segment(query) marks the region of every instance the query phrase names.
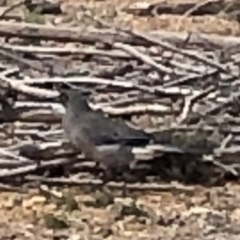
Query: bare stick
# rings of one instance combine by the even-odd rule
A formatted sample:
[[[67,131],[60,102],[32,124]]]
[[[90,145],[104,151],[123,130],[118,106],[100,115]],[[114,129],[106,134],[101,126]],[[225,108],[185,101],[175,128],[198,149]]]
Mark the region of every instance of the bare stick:
[[[32,164],[24,167],[20,167],[15,169],[10,170],[4,169],[0,170],[0,178],[13,177],[21,175],[30,173],[38,169],[43,168],[47,168],[52,166],[61,165],[72,163],[76,162],[78,160],[74,159],[75,160],[67,159],[59,159],[55,160],[52,160],[47,162],[35,163]]]
[[[47,98],[51,98],[59,96],[59,92],[52,90],[41,89],[39,88],[29,86],[24,84],[24,83],[11,79],[5,77],[0,74],[0,81],[3,81],[9,83],[13,89],[20,91],[24,93],[30,94],[35,96]]]
[[[198,94],[190,97],[185,100],[185,104],[181,114],[178,120],[178,122],[179,124],[184,122],[185,119],[186,121],[189,112],[190,112],[195,102],[205,97],[212,92],[217,90],[216,89],[215,86],[210,86],[205,90]]]
[[[137,191],[139,190],[142,191],[183,191],[190,192],[194,191],[194,187],[189,186],[185,186],[175,182],[171,184],[142,184],[144,183],[138,184],[131,184],[121,183],[111,182],[106,185],[106,186],[110,188],[117,189],[121,189],[125,187],[130,190]],[[35,181],[39,181],[43,183],[56,184],[65,184],[81,186],[87,185],[98,186],[102,186],[103,182],[100,180],[85,179],[77,180],[79,179],[63,178],[47,178],[35,176],[26,176],[25,179]]]
[[[135,30],[131,33],[136,36],[144,39],[152,43],[156,44],[161,47],[174,52],[177,53],[184,55],[192,59],[194,59],[206,64],[212,67],[216,68],[222,72],[227,73],[231,75],[233,75],[230,71],[220,64],[213,61],[207,58],[202,56],[199,53],[198,55],[182,50],[179,49],[169,44],[170,43],[163,42],[149,35],[144,34]]]
[[[2,12],[0,16],[0,20],[4,18],[8,13],[19,7],[25,3],[25,1],[22,1],[18,2],[10,6],[4,11]]]
[[[124,44],[120,43],[114,43],[113,45],[114,47],[122,50],[130,54],[139,59],[145,63],[151,66],[158,71],[162,72],[166,74],[172,74],[173,72],[173,70],[169,68],[164,66],[157,63],[151,58],[145,54],[142,53],[138,51],[134,48],[129,45]]]

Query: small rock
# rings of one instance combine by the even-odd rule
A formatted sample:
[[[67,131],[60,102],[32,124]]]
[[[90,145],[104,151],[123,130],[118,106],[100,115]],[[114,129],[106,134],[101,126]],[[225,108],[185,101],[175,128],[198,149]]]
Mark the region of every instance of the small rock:
[[[129,206],[133,204],[134,200],[133,199],[129,197],[130,198],[117,198],[117,196],[114,200],[115,203],[121,203],[125,205],[129,205]]]
[[[75,235],[77,234],[69,236],[68,240],[80,240],[83,238],[79,235]]]
[[[46,202],[46,198],[43,196],[34,196],[30,199],[24,200],[22,206],[25,208],[31,208],[35,205],[38,204],[36,205],[41,205],[45,203]]]
[[[14,198],[8,198],[4,203],[4,207],[8,209],[9,209],[13,208],[14,204]]]

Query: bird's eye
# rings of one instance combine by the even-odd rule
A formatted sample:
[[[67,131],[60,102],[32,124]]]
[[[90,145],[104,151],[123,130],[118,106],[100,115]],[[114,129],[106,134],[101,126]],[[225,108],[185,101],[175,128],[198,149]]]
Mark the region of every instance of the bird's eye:
[[[60,102],[64,105],[68,102],[69,98],[68,94],[64,92],[61,92],[59,96]]]
[[[120,136],[119,135],[118,132],[113,132],[113,136],[116,137]]]

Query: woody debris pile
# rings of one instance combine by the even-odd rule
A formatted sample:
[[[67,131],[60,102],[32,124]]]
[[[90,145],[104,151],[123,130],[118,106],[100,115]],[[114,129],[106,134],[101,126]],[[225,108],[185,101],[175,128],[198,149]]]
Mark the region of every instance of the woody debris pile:
[[[239,81],[240,72],[239,68],[240,54],[238,38],[201,34],[188,34],[159,31],[144,32],[122,27],[111,26],[100,19],[92,19],[96,26],[69,27],[62,24],[55,25],[26,22],[12,17],[7,18],[4,11],[0,17],[0,101],[1,105],[0,118],[0,177],[3,184],[17,185],[37,180],[48,183],[83,184],[101,184],[103,171],[95,159],[105,162],[105,168],[111,167],[118,171],[111,174],[112,186],[119,186],[118,181],[135,183],[142,182],[139,188],[148,187],[173,180],[188,183],[213,184],[239,177],[240,106]],[[62,120],[66,110],[60,99],[60,92],[67,89],[77,89],[76,91],[87,92],[86,100],[94,116],[89,120],[86,133],[81,130],[84,141],[76,145],[70,135],[63,131]],[[55,5],[43,11],[55,10],[54,14],[59,14],[59,6]],[[140,142],[131,143],[131,147],[126,146],[126,141],[140,138]],[[74,124],[67,127],[76,135]],[[137,137],[128,131],[138,132]],[[101,156],[99,148],[106,152]],[[78,114],[81,123],[81,110]],[[121,167],[127,165],[127,170]]]

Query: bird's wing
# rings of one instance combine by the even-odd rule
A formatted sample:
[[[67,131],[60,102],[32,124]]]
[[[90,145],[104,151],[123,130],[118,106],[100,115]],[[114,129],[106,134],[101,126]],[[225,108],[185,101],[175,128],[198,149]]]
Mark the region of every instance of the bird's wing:
[[[95,145],[113,144],[117,143],[117,142],[114,135],[113,128],[111,122],[106,121],[106,119],[101,117],[94,113],[89,113],[85,115],[78,121],[79,128],[84,129],[84,133],[93,141]]]
[[[132,128],[126,124],[123,120],[118,120],[113,122],[115,123],[113,124],[117,125],[119,130],[118,135],[119,139],[122,139],[129,142],[129,143],[132,142],[132,143],[137,145],[140,144],[145,144],[149,143],[150,139],[151,139],[150,135],[149,135],[142,130],[140,130]]]
[[[150,140],[149,136],[144,132],[143,131],[134,129],[129,127],[125,122],[118,120],[119,121],[114,121],[111,119],[104,116],[103,114],[95,112],[93,112],[87,116],[86,114],[86,120],[83,122],[88,122],[89,128],[91,131],[90,135],[94,140],[97,144],[112,144],[119,143],[129,145],[127,144],[132,145],[130,144],[136,145],[147,144]]]

